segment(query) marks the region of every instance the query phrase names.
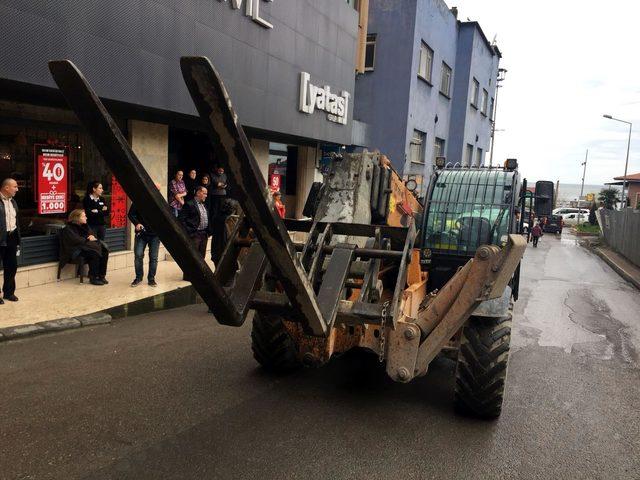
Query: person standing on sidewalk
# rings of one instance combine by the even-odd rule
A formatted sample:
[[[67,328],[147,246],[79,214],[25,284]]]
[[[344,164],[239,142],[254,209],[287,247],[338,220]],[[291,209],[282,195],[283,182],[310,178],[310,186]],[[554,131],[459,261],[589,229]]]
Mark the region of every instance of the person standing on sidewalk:
[[[200,186],[196,188],[194,199],[186,202],[180,211],[178,218],[186,230],[188,235],[193,241],[197,250],[202,258],[205,258],[208,239],[211,229],[209,218],[209,213],[206,207],[206,201],[208,193],[206,187]],[[187,276],[183,276],[184,280],[188,280]]]
[[[21,239],[20,234],[18,218],[18,207],[14,197],[18,191],[18,186],[16,181],[11,178],[5,178],[0,185],[0,257],[3,267],[3,291],[4,299],[0,298],[0,304],[4,304],[4,300],[16,302],[18,299],[15,295],[15,277],[17,270],[17,261],[18,251]]]
[[[170,195],[170,205],[173,209],[174,214],[177,218],[179,213],[185,203],[185,198],[187,194],[186,186],[183,180],[184,175],[182,170],[177,170],[174,179],[170,183],[169,187]]]
[[[224,201],[227,195],[227,177],[223,167],[218,165],[210,178],[211,185],[210,192],[210,217],[213,218],[221,215],[222,207]]]
[[[102,196],[103,191],[103,187],[101,183],[97,181],[93,181],[88,184],[87,191],[83,200],[83,205],[89,227],[96,235],[99,240],[104,241],[106,235],[105,216],[108,212],[108,208],[105,200]]]
[[[533,242],[533,248],[537,248],[538,243],[539,239],[543,234],[542,228],[541,227],[539,223],[536,223],[532,229],[531,234],[532,234]]]
[[[145,248],[148,246],[149,258],[149,269],[147,279],[149,286],[154,287],[158,286],[155,280],[157,269],[160,240],[158,236],[140,214],[133,203],[128,211],[128,217],[134,226],[135,230],[134,255],[135,278],[131,284],[132,287],[136,287],[142,282],[144,275],[144,264],[143,266]],[[156,187],[160,190],[161,188],[160,184],[156,183]]]
[[[194,169],[189,170],[187,178],[186,177],[184,181],[186,189],[187,194],[185,197],[185,201],[188,201],[194,198],[195,189],[199,183],[197,177],[197,171]]]
[[[274,191],[272,194],[274,201],[274,208],[276,212],[280,218],[284,219],[286,215],[286,207],[282,201],[282,196],[280,191]]]

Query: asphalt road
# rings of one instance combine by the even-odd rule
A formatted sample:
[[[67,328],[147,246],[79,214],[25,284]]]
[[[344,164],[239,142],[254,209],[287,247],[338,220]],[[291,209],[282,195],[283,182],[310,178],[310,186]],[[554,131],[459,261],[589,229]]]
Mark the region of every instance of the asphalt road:
[[[518,479],[640,479],[640,369],[640,295],[597,258],[575,244],[575,238],[544,236],[538,249],[528,249],[523,267],[523,295],[517,306],[508,378],[508,393],[502,418],[491,423],[456,416],[451,409],[454,363],[438,359],[426,377],[405,386],[388,380],[375,358],[360,354],[345,355],[320,370],[306,370],[288,377],[270,377],[257,368],[250,353],[249,325],[238,329],[216,325],[201,306],[140,316],[100,326],[0,344],[0,478],[5,479],[285,479],[423,479],[427,478]]]

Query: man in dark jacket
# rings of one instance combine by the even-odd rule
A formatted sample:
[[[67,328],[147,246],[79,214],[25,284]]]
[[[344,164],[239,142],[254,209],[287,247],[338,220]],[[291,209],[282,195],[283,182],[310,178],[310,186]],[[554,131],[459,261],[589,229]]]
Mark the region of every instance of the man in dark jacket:
[[[222,166],[218,165],[211,176],[211,194],[209,200],[210,206],[209,213],[212,237],[211,259],[217,265],[219,261],[226,244],[226,221],[229,213],[225,210],[225,204],[227,197],[227,176]]]
[[[210,201],[210,216],[212,219],[215,217],[221,216],[222,205],[227,195],[227,177],[223,167],[218,165],[212,174],[210,179],[211,181],[211,189],[209,203]]]
[[[184,181],[187,193],[185,200],[186,201],[190,200],[194,198],[195,189],[199,183],[197,177],[197,172],[195,169],[191,169],[188,174]]]
[[[143,265],[145,248],[148,246],[149,254],[149,269],[147,278],[149,286],[156,287],[155,277],[157,269],[160,240],[158,236],[140,214],[134,204],[132,204],[128,213],[128,217],[134,226],[135,230],[134,255],[135,278],[131,284],[132,287],[138,286],[142,282],[144,275],[144,267]]]
[[[6,178],[0,185],[0,259],[2,262],[4,273],[3,287],[4,299],[11,301],[19,301],[15,294],[15,277],[17,270],[17,260],[18,250],[20,243],[20,235],[18,217],[18,207],[14,197],[18,191],[18,186],[16,181],[11,178]],[[4,304],[4,300],[0,298],[0,304]]]
[[[193,241],[201,257],[205,258],[208,239],[211,230],[209,219],[209,215],[205,203],[208,193],[206,187],[200,186],[196,188],[194,199],[185,203],[179,214],[179,219],[185,228],[188,234]]]
[[[138,285],[143,281],[144,271],[143,263],[144,257],[144,250],[148,245],[149,255],[149,260],[148,285],[154,287],[158,286],[155,279],[157,269],[160,240],[158,236],[140,214],[134,204],[132,204],[128,213],[128,217],[134,226],[135,231],[134,252],[134,264],[136,277],[131,284],[132,288]],[[160,191],[162,187],[158,182],[154,184]]]

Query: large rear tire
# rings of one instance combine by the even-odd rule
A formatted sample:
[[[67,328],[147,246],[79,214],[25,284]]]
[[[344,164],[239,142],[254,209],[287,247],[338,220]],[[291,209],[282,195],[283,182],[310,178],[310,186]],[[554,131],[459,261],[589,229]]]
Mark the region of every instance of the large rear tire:
[[[252,342],[252,349],[254,357],[263,368],[268,371],[274,373],[285,373],[293,371],[301,366],[297,356],[296,345],[283,324],[281,317],[273,315],[260,315],[257,311],[253,319],[251,336]]]
[[[463,330],[457,361],[455,393],[454,402],[456,410],[460,413],[487,419],[497,418],[501,413],[505,389],[511,332],[512,311],[509,309],[508,315],[500,318],[486,317],[471,317]]]

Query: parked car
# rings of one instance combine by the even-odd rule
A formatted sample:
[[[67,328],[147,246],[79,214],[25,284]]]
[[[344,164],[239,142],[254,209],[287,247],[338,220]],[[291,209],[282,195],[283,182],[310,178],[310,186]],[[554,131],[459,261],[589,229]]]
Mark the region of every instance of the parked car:
[[[581,210],[583,214],[589,215],[589,209],[586,209],[582,208],[582,209],[571,207],[561,207],[554,209],[552,212],[553,215],[564,215],[574,213],[579,213]]]
[[[543,227],[543,231],[546,233],[551,233],[562,234],[562,230],[564,225],[564,218],[560,215],[552,215],[549,217],[547,217],[547,223]]]
[[[581,215],[575,212],[573,213],[569,213],[562,215],[563,223],[567,225],[576,226],[579,222],[582,223],[587,222],[589,217],[589,213],[587,211],[586,215],[583,211]]]

